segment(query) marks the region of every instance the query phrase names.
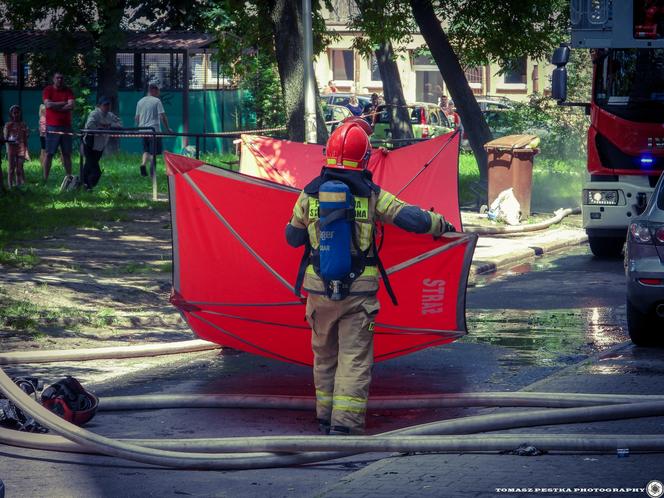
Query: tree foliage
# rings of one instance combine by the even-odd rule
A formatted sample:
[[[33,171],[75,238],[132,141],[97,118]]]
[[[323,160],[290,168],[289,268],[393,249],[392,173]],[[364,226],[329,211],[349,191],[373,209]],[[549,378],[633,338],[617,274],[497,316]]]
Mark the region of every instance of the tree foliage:
[[[496,62],[501,68],[509,68],[515,59],[526,56],[539,60],[550,57],[552,50],[568,37],[569,11],[569,0],[433,0],[435,11],[445,27],[451,43],[464,66],[473,66]]]
[[[259,126],[287,123],[289,138],[303,141],[304,120],[303,116],[301,32],[300,0],[210,0],[208,9],[204,15],[208,31],[214,32],[218,36],[217,57],[224,72],[237,80],[241,87],[251,91],[253,103]],[[322,0],[312,0],[314,42],[314,54],[323,51],[330,39],[321,14]],[[322,114],[319,109],[318,139],[325,139],[327,132],[322,122]],[[280,88],[274,85],[274,74],[279,74]],[[329,0],[324,0],[324,4],[329,7]],[[281,122],[277,124],[281,110]]]
[[[7,21],[12,28],[26,30],[46,27],[51,33],[51,51],[31,54],[29,61],[36,83],[44,85],[50,81],[50,76],[54,71],[62,72],[78,98],[76,113],[79,117],[89,109],[90,88],[96,79],[98,92],[115,100],[117,95],[117,81],[115,67],[115,53],[125,42],[124,31],[130,27],[144,29],[163,29],[175,26],[182,31],[203,27],[201,14],[208,0],[154,0],[148,3],[141,0],[90,0],[83,2],[63,0],[5,0],[3,6]],[[89,37],[84,44],[82,34]]]
[[[401,49],[413,40],[413,35],[417,30],[417,26],[413,20],[409,4],[402,1],[380,0],[357,0],[358,10],[356,14],[350,18],[348,25],[349,29],[358,31],[359,35],[353,40],[353,45],[364,57],[370,57],[374,52],[377,46],[384,43],[392,43],[396,55]]]

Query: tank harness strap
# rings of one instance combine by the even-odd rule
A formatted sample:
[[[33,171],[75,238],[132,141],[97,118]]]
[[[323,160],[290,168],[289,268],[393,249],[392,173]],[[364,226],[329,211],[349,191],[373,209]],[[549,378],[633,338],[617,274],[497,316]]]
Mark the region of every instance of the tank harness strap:
[[[396,306],[398,305],[398,301],[391,285],[387,274],[385,269],[382,263],[378,257],[376,257],[377,264],[376,265],[379,271],[384,283],[387,292],[391,299],[392,303]]]
[[[379,271],[387,292],[392,302],[396,306],[398,306],[398,302],[395,294],[390,282],[386,271],[379,257],[379,252],[382,247],[384,240],[385,233],[383,229],[381,241],[380,248],[376,246],[376,230],[374,230],[372,242],[373,247],[376,261],[376,265]]]
[[[311,246],[308,240],[305,243],[305,247],[300,263],[294,289],[296,296],[302,298],[302,290],[303,282],[307,267],[309,263],[311,256]]]
[[[327,210],[320,209],[320,227],[323,228],[335,221],[342,219],[348,220],[350,222],[355,222],[355,212],[354,208],[347,208],[349,209],[339,208],[341,209]]]

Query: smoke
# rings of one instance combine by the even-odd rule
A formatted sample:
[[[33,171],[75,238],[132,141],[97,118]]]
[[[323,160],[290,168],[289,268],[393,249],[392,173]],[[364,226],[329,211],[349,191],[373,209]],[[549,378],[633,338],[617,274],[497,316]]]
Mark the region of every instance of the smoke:
[[[577,207],[581,206],[582,187],[583,183],[585,168],[585,164],[580,161],[574,165],[575,167],[565,171],[558,171],[537,167],[533,174],[533,179],[531,203],[531,211],[536,212],[550,213],[559,208]]]

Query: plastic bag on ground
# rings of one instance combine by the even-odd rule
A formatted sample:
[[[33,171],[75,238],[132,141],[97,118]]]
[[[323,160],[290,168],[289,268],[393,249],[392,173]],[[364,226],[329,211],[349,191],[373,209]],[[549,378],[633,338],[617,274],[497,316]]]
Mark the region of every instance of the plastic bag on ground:
[[[492,203],[488,212],[488,218],[491,220],[503,222],[509,225],[519,225],[520,223],[521,210],[520,205],[513,191],[513,188],[508,188],[500,193]]]

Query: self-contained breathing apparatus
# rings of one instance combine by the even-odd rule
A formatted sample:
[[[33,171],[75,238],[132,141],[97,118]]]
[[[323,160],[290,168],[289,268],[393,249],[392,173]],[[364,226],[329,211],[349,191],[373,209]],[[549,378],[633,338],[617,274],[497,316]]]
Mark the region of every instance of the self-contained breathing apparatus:
[[[379,259],[375,241],[375,230],[372,230],[372,240],[363,251],[357,239],[355,223],[357,219],[367,218],[369,197],[380,189],[370,181],[370,174],[366,177],[366,168],[371,152],[368,135],[372,130],[365,120],[349,118],[331,134],[326,147],[326,161],[323,175],[303,189],[310,197],[310,218],[317,218],[319,225],[319,246],[314,248],[306,244],[295,288],[296,294],[300,293],[306,267],[311,264],[315,272],[323,281],[326,297],[336,301],[346,298],[354,281],[364,273],[366,266],[376,266],[382,277],[387,290],[395,305],[396,300],[385,271]],[[346,172],[332,173],[339,170]]]

